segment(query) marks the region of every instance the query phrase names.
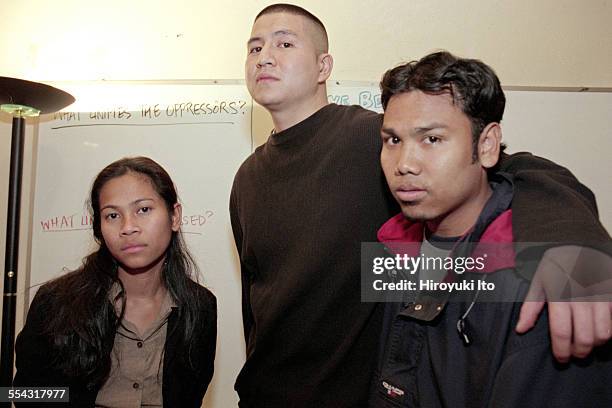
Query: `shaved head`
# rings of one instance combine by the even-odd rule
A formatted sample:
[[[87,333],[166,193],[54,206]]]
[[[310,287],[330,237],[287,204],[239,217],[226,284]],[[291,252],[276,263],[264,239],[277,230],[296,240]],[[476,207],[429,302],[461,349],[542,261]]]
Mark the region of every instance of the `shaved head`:
[[[308,22],[309,33],[314,44],[318,54],[327,53],[329,48],[327,32],[324,25],[316,16],[304,9],[298,6],[289,4],[279,3],[265,7],[256,17],[254,21],[257,21],[261,16],[276,13],[285,13],[304,17]]]

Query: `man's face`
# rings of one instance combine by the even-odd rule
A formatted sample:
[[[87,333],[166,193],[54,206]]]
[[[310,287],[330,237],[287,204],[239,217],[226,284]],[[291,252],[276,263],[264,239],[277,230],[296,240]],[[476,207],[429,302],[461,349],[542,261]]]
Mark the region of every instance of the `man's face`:
[[[299,108],[310,103],[315,96],[319,82],[319,56],[314,43],[314,39],[316,35],[314,23],[301,16],[285,13],[272,13],[261,16],[254,24],[247,46],[247,58],[245,64],[245,73],[248,90],[257,103],[272,111]]]
[[[473,163],[471,125],[469,119],[453,101],[449,94],[431,95],[416,90],[392,96],[387,106],[381,132],[383,143],[381,154],[381,164],[392,193],[400,205],[403,213],[407,218],[417,221],[429,221],[439,235],[456,236],[463,234],[476,220],[489,193],[486,172],[478,161]]]

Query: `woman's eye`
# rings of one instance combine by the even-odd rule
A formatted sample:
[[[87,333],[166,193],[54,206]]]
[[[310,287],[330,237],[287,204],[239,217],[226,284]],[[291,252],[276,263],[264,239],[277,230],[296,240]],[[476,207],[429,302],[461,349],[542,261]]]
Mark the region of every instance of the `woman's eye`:
[[[143,207],[139,209],[139,212],[142,213],[146,213],[150,212],[151,208],[149,207]]]
[[[439,137],[433,136],[428,136],[426,139],[426,143],[431,144],[435,144],[439,142],[440,142],[441,139]]]

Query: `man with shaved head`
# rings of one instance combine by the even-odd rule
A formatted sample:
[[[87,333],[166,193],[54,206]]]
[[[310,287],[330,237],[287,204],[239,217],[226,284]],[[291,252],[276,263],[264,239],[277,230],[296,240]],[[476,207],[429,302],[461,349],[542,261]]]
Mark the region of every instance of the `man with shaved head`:
[[[247,44],[248,52],[246,67],[247,86],[254,99],[268,110],[273,116],[275,130],[279,132],[299,122],[327,104],[326,80],[330,75],[334,60],[328,52],[328,42],[326,30],[320,20],[305,10],[291,5],[274,5],[264,9],[256,17],[251,36]]]
[[[376,242],[376,230],[399,210],[385,183],[379,162],[381,115],[356,106],[340,106],[328,103],[326,85],[333,66],[333,58],[328,52],[327,34],[320,20],[300,6],[277,4],[264,8],[255,19],[247,46],[245,69],[246,82],[253,99],[271,113],[274,127],[268,141],[257,149],[241,166],[235,178],[230,201],[232,227],[240,259],[242,282],[243,323],[247,349],[246,362],[236,381],[241,407],[299,407],[334,408],[366,406],[370,381],[375,367],[378,342],[382,324],[382,309],[379,304],[360,302],[360,251],[362,242]],[[587,196],[573,199],[589,207],[592,196],[567,170],[527,154],[503,158],[501,168],[516,175],[516,200],[552,200],[539,190],[541,185],[554,184],[554,190],[575,198],[577,190]],[[537,240],[538,226],[519,224],[528,208],[514,206],[517,236],[525,241]],[[571,209],[565,214],[542,214],[543,225],[552,217],[575,222]]]

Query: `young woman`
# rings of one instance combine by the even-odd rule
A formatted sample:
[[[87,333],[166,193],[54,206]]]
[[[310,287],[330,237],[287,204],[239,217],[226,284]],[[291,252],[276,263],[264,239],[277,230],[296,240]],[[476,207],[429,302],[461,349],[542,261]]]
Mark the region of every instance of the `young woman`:
[[[197,276],[197,269],[183,242],[180,230],[181,220],[181,207],[171,178],[161,166],[149,158],[137,157],[118,160],[101,171],[93,183],[90,199],[94,236],[99,245],[97,250],[85,258],[79,269],[46,284],[39,289],[31,305],[25,326],[16,341],[16,367],[15,386],[69,386],[70,407],[119,407],[130,406],[199,408],[212,376],[216,342],[216,299],[212,293],[192,280]]]

